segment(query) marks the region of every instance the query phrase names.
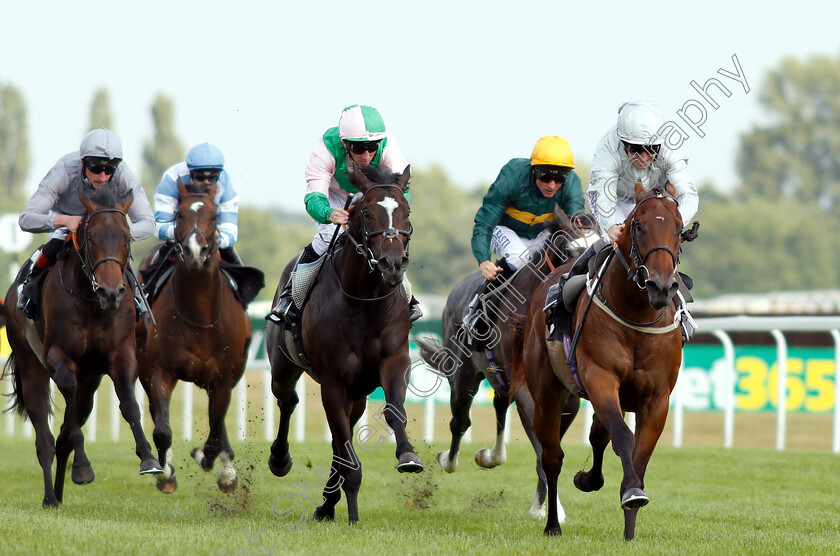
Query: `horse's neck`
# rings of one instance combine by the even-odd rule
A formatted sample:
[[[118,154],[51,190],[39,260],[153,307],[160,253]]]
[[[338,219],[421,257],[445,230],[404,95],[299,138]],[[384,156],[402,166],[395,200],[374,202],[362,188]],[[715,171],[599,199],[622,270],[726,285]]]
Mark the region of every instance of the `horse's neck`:
[[[173,287],[173,294],[178,298],[178,308],[187,307],[195,307],[201,312],[213,311],[219,301],[220,280],[222,279],[218,259],[218,255],[214,254],[209,258],[207,266],[197,271],[192,271],[188,268],[186,263],[178,259],[172,279]]]

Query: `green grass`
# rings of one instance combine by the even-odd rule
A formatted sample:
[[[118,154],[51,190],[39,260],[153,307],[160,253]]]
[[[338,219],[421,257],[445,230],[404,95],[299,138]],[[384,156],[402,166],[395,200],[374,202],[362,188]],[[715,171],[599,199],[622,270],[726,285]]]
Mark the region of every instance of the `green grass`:
[[[344,499],[339,504],[335,523],[317,523],[309,520],[294,532],[286,529],[295,519],[281,519],[272,514],[272,502],[297,483],[315,482],[315,470],[329,463],[329,447],[321,441],[291,446],[296,465],[288,477],[279,480],[267,470],[268,442],[234,443],[241,486],[234,495],[222,495],[215,486],[215,473],[203,473],[187,456],[191,443],[175,443],[180,490],[166,497],[156,491],[153,478],[138,476],[139,463],[129,442],[98,441],[87,446],[97,477],[92,484],[77,487],[67,478],[64,503],[58,510],[41,509],[42,481],[32,440],[0,438],[0,554],[234,554],[248,546],[245,533],[260,530],[265,547],[277,546],[277,554],[534,554],[548,551],[575,554],[633,553],[640,554],[840,554],[840,457],[833,454],[708,447],[658,448],[648,469],[646,491],[652,502],[640,511],[634,543],[622,541],[623,516],[617,500],[620,477],[617,458],[608,451],[605,487],[598,493],[581,493],[571,485],[574,472],[588,465],[589,449],[570,444],[558,488],[568,515],[562,537],[546,538],[542,533],[544,522],[531,520],[527,514],[535,489],[534,455],[528,444],[514,443],[508,449],[508,463],[492,471],[477,468],[471,456],[480,445],[463,446],[460,470],[450,476],[439,469],[433,454],[444,446],[416,444],[427,471],[417,475],[398,475],[391,443],[372,453],[359,452],[364,475],[359,504],[361,523],[349,527]],[[296,493],[282,502],[281,510],[298,503],[313,508]]]

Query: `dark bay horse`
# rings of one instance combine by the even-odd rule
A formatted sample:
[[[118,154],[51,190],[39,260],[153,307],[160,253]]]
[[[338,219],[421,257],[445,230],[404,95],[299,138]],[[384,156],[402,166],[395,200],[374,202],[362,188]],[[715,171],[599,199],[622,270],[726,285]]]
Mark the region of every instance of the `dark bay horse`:
[[[673,299],[678,287],[676,275],[682,223],[672,185],[646,192],[638,183],[636,189],[636,206],[628,217],[616,251],[599,273],[600,279],[592,278],[578,301],[572,318],[573,330],[583,321],[575,354],[580,383],[592,403],[595,414],[589,437],[593,450],[593,465],[590,471],[577,473],[574,483],[582,491],[599,490],[604,482],[602,472],[603,454],[610,439],[624,469],[619,495],[625,518],[624,537],[633,540],[638,509],[649,502],[644,490],[644,476],[648,462],[665,425],[670,395],[676,382],[681,358],[681,335]],[[534,291],[521,354],[517,354],[516,381],[524,379],[535,400],[534,429],[544,449],[542,461],[549,487],[549,507],[545,535],[561,534],[561,530],[554,501],[563,458],[560,441],[570,419],[563,410],[581,391],[567,364],[565,350],[549,348],[546,338],[545,316],[542,309],[548,287],[564,272],[561,267]],[[624,422],[624,411],[636,412],[635,435]]]
[[[115,188],[107,185],[95,190],[91,188],[81,191],[79,197],[87,213],[59,260],[47,270],[39,313],[43,329],[43,338],[35,326],[16,306],[18,278],[6,294],[7,332],[12,351],[8,364],[14,379],[14,406],[20,414],[26,413],[34,426],[38,459],[43,471],[45,490],[43,506],[56,506],[62,501],[67,462],[71,452],[75,454],[70,478],[77,484],[87,484],[94,480],[95,475],[84,450],[84,439],[81,427],[86,421],[93,407],[94,395],[104,374],[112,379],[120,404],[120,409],[134,436],[141,474],[162,472],[160,465],[153,456],[141,426],[139,409],[134,394],[137,367],[134,336],[135,308],[126,268],[130,255],[130,234],[126,214],[133,200],[132,192],[118,199]],[[51,377],[66,401],[65,417],[57,440],[52,436],[47,418],[52,410],[48,388]],[[55,485],[52,485],[51,469],[53,457],[57,457]]]
[[[175,216],[175,250],[178,254],[173,274],[162,287],[152,306],[157,325],[147,315],[138,326],[138,355],[140,378],[148,396],[155,427],[153,436],[160,460],[165,463],[164,473],[158,477],[157,486],[161,492],[171,493],[178,487],[172,462],[172,433],[169,423],[169,409],[172,392],[178,381],[191,382],[207,391],[209,400],[209,434],[203,448],[193,448],[191,455],[205,472],[211,470],[217,457],[222,461],[217,483],[223,492],[232,492],[237,486],[237,474],[231,463],[234,458],[225,426],[225,418],[233,389],[244,373],[252,331],[251,320],[221,271],[216,230],[217,222],[216,185],[191,185],[189,189],[179,181],[179,203]],[[140,268],[145,268],[155,253],[149,253]]]
[[[358,521],[358,494],[362,477],[361,465],[353,446],[354,426],[365,411],[368,395],[381,385],[387,404],[374,418],[384,418],[396,438],[397,469],[401,472],[419,472],[424,468],[406,435],[404,402],[411,363],[408,350],[409,315],[407,294],[401,284],[408,265],[408,243],[412,232],[408,203],[404,195],[410,175],[407,167],[402,175],[364,174],[350,162],[350,180],[359,191],[341,248],[329,251],[301,315],[303,347],[311,367],[306,370],[321,386],[322,401],[332,436],[333,458],[329,478],[324,480],[323,499],[313,514],[316,520],[332,520],[343,489],[346,495],[350,524]],[[272,369],[272,388],[280,410],[278,435],[271,447],[269,466],[274,475],[285,476],[292,467],[288,436],[291,415],[298,402],[295,386],[304,369],[291,361],[282,348],[284,331],[276,324],[268,323],[266,342]],[[275,303],[294,266],[293,259],[283,273],[275,298]],[[371,451],[370,433],[362,436],[368,426],[358,432],[365,451]],[[372,440],[383,442],[381,435]]]
[[[516,401],[517,412],[537,455],[538,486],[529,513],[534,518],[545,518],[546,485],[544,472],[540,463],[542,449],[532,430],[533,400],[527,388],[521,387],[509,393],[497,373],[503,373],[502,379],[510,385],[512,366],[512,349],[515,325],[525,318],[532,291],[555,268],[575,259],[598,238],[597,225],[590,215],[579,213],[569,216],[558,207],[547,227],[551,234],[544,249],[526,254],[530,259],[528,265],[515,275],[507,288],[494,290],[501,297],[488,299],[489,315],[495,328],[492,352],[493,364],[488,357],[488,353],[471,351],[464,344],[462,321],[474,293],[484,279],[479,271],[473,272],[456,285],[448,297],[442,316],[443,346],[423,337],[415,338],[425,362],[447,377],[450,385],[451,430],[452,436],[449,450],[437,453],[438,461],[443,469],[451,473],[457,469],[461,439],[471,425],[470,409],[481,380],[486,379],[494,390],[493,402],[496,418],[496,441],[491,449],[484,448],[475,453],[475,461],[479,466],[490,469],[506,462],[504,435],[507,410],[512,401]]]

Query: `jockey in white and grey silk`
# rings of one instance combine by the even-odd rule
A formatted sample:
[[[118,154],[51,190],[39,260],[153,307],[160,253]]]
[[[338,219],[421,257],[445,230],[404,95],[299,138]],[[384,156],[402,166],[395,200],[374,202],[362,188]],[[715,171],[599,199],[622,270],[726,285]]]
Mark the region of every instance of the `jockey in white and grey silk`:
[[[635,205],[634,185],[640,181],[646,190],[664,186],[668,181],[675,187],[677,201],[684,225],[688,225],[697,211],[699,200],[696,187],[692,181],[687,168],[687,159],[663,144],[663,138],[657,135],[665,120],[657,104],[645,102],[629,102],[620,106],[618,124],[610,129],[602,139],[594,154],[587,195],[592,213],[600,226],[605,239],[609,241],[609,229],[623,224]],[[650,146],[656,150],[648,164],[637,161],[641,155],[632,153],[632,148]]]
[[[233,186],[230,176],[224,169],[224,157],[218,148],[208,143],[202,143],[192,148],[184,162],[177,163],[165,171],[154,195],[155,213],[155,233],[158,238],[165,241],[174,241],[175,227],[174,216],[179,203],[179,192],[177,184],[179,179],[185,186],[194,182],[193,175],[216,180],[217,184],[215,199],[218,217],[219,248],[223,255],[227,251],[231,251],[238,238],[238,217],[239,197]],[[237,262],[226,257],[231,262]]]

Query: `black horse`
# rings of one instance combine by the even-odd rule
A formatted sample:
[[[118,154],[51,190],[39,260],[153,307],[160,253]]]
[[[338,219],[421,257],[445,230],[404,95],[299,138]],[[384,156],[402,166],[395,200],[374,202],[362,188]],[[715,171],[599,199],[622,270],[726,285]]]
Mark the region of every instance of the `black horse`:
[[[287,331],[272,323],[267,326],[267,347],[272,369],[272,390],[278,401],[280,420],[277,438],[272,445],[269,466],[274,475],[285,476],[293,466],[288,441],[290,418],[298,402],[295,386],[304,370],[320,383],[322,400],[332,436],[333,466],[325,483],[322,503],[314,512],[315,520],[334,519],[335,507],[341,497],[340,487],[346,494],[350,523],[359,521],[357,499],[362,477],[361,464],[353,448],[353,428],[365,410],[367,396],[381,385],[387,405],[381,412],[396,437],[397,469],[401,472],[419,472],[424,468],[406,435],[404,402],[411,363],[408,352],[409,316],[407,298],[402,282],[409,261],[407,247],[412,232],[408,203],[404,195],[409,178],[409,168],[401,175],[364,174],[349,161],[351,183],[359,190],[347,231],[326,255],[319,275],[301,314],[300,330],[304,355],[310,365],[294,354],[295,363],[288,355]],[[285,285],[295,265],[293,259],[282,274],[280,285]],[[278,287],[275,303],[282,288]]]

